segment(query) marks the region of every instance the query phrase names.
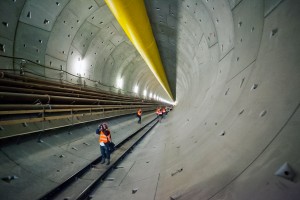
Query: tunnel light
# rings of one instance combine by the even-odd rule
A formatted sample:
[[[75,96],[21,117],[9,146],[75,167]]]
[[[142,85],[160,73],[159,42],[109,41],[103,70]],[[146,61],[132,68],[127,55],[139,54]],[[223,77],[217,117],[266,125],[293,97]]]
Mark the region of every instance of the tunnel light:
[[[147,96],[147,90],[145,89],[143,93],[144,96]]]
[[[153,95],[150,91],[149,98],[152,98]]]
[[[85,74],[85,61],[82,59],[78,58],[78,59],[75,63],[75,69],[77,75],[78,73],[81,77],[82,74]]]
[[[175,102],[172,102],[160,97],[159,96],[159,101],[169,104],[175,105]]]
[[[134,93],[138,93],[139,89],[140,88],[136,85],[134,88]]]
[[[123,85],[123,79],[122,78],[118,78],[117,81],[117,88],[118,88],[122,89]]]

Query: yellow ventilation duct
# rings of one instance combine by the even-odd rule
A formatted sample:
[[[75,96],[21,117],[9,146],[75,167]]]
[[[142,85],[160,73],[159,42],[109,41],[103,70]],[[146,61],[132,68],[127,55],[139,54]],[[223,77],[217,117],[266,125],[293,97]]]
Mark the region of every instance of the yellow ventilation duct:
[[[159,82],[172,100],[174,100],[172,93],[169,86],[163,66],[160,57],[156,43],[152,31],[151,26],[149,21],[144,3],[144,0],[105,0],[106,3],[127,35],[131,41],[143,58]]]

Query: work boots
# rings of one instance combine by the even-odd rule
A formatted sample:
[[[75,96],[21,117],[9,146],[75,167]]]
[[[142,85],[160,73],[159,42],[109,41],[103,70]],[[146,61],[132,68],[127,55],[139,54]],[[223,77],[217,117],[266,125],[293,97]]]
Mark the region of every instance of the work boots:
[[[108,161],[106,165],[109,165],[110,163],[110,159],[108,159]]]
[[[105,163],[105,159],[103,157],[100,163],[100,164],[104,164]]]

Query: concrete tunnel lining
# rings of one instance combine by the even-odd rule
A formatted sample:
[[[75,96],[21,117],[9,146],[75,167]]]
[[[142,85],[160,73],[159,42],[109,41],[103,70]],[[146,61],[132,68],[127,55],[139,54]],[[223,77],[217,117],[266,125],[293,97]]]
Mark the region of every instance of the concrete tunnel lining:
[[[167,199],[171,196],[182,199],[297,199],[299,195],[299,176],[293,182],[273,175],[284,162],[289,163],[298,176],[300,171],[299,156],[299,102],[300,70],[299,65],[300,40],[299,17],[300,3],[295,0],[203,0],[165,1],[146,1],[146,7],[172,92],[176,93],[177,105],[174,111],[159,128],[163,135],[158,144],[166,147],[160,149],[161,159],[155,173],[160,174],[155,199]],[[0,6],[0,18],[2,22],[8,22],[8,26],[0,25],[0,44],[5,44],[5,51],[0,51],[0,55],[19,57],[25,58],[49,67],[65,70],[73,74],[79,73],[75,67],[79,57],[86,60],[86,68],[81,78],[90,78],[101,82],[103,89],[118,92],[133,92],[135,85],[139,85],[139,95],[143,96],[144,89],[166,99],[164,92],[130,43],[103,1],[64,0],[58,5],[51,1],[23,1],[1,1]],[[33,65],[28,67],[32,71],[47,77],[61,78],[59,73]],[[19,69],[19,63],[11,59],[0,57],[3,69]],[[124,87],[122,91],[116,87],[116,79],[121,73],[124,77]],[[169,176],[172,171],[182,167],[183,171],[176,176]],[[78,83],[76,78],[65,74],[64,78],[73,83]],[[50,20],[48,24],[44,23],[44,19]],[[94,86],[93,82],[86,83]]]

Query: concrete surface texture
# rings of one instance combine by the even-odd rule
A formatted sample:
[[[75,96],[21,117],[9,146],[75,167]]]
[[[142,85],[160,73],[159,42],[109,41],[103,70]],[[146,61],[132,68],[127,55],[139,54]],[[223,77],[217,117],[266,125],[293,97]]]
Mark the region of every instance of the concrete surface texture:
[[[165,147],[156,152],[162,159],[156,167],[158,171],[152,180],[158,180],[154,199],[299,199],[300,193],[299,177],[300,171],[300,138],[299,134],[300,124],[299,102],[300,98],[300,36],[300,2],[296,0],[164,0],[160,1],[145,1],[153,30],[172,91],[176,94],[177,106],[167,122],[163,122],[156,138],[163,137],[157,142]],[[26,0],[10,1],[0,1],[0,55],[22,57],[47,66],[53,69],[27,64],[26,69],[43,76],[66,80],[75,83],[81,82],[113,91],[132,92],[138,87],[138,95],[150,94],[164,98],[167,96],[136,51],[130,43],[103,1],[85,0],[40,1],[34,0]],[[0,57],[1,68],[10,69],[20,69],[20,64],[11,59]],[[286,161],[296,175],[291,182],[289,175],[293,172],[285,170],[282,177],[273,175]],[[77,78],[66,73],[60,74],[60,69],[81,77]],[[171,175],[179,170],[177,174]]]

